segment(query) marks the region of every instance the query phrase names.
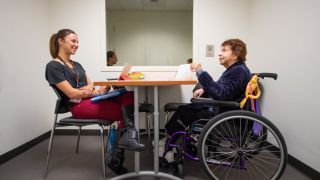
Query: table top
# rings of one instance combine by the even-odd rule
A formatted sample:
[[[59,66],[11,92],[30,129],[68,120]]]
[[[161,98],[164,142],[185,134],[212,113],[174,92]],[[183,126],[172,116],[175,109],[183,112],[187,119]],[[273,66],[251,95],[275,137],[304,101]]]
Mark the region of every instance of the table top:
[[[178,80],[160,79],[151,79],[149,80],[118,80],[102,81],[94,82],[94,86],[162,86],[179,85],[192,85],[197,83],[197,81],[195,80]]]

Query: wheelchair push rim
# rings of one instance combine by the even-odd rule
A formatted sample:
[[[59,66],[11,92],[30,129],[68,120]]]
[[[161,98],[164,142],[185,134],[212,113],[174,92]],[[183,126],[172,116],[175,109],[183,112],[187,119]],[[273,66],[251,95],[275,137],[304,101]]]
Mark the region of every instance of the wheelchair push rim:
[[[287,150],[285,142],[279,130],[267,119],[252,112],[240,110],[223,113],[211,119],[206,125],[200,135],[198,145],[199,158],[209,177],[213,179],[276,179],[280,178],[285,168],[287,161]],[[263,128],[263,132],[257,137],[253,132],[253,123],[259,123]]]

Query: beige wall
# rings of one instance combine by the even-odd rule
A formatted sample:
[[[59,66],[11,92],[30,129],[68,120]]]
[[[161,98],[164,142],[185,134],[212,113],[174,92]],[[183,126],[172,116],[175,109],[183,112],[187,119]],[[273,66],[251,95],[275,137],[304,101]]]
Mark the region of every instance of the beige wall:
[[[275,0],[251,0],[249,17],[250,23],[248,47],[249,49],[249,59],[248,63],[253,72],[269,71],[278,73],[279,77],[277,81],[269,80],[264,80],[264,93],[263,114],[271,120],[280,130],[284,136],[290,154],[320,172],[320,130],[319,132],[320,122],[318,116],[320,98],[319,93],[320,84],[318,79],[320,76],[319,69],[320,63],[319,59],[320,25],[319,21],[317,20],[320,16],[320,1],[314,0],[283,0],[279,1]]]
[[[106,56],[106,40],[105,13],[105,0],[80,0],[82,1],[74,0],[50,0],[49,7],[50,12],[49,21],[49,27],[50,33],[54,33],[63,28],[69,28],[73,30],[78,34],[79,38],[79,48],[77,54],[73,56],[74,60],[79,61],[85,68],[89,76],[92,80],[96,80],[100,79],[104,77],[99,71],[101,67],[105,66]]]
[[[105,64],[105,7],[105,0],[83,0],[79,1],[71,0],[66,1],[62,0],[32,0],[28,1],[20,0],[2,0],[0,6],[0,22],[2,23],[0,37],[1,41],[0,46],[0,120],[0,154],[5,153],[50,130],[52,126],[54,105],[56,96],[45,80],[45,66],[51,59],[48,46],[49,39],[51,34],[62,28],[69,28],[73,29],[78,33],[80,41],[79,53],[73,57],[75,60],[81,62],[86,69],[92,80],[102,80],[105,76],[100,71]]]
[[[52,117],[54,99],[49,94],[49,88],[44,79],[45,64],[49,59],[48,49],[49,31],[48,0],[32,0],[28,1],[22,0],[1,0],[0,5],[0,20],[1,24],[0,37],[1,41],[0,46],[0,155],[9,151],[23,144],[48,131],[51,124],[50,120]]]
[[[271,80],[263,80],[263,92],[262,113],[268,118],[277,126],[284,136],[288,147],[288,153],[320,172],[320,155],[318,149],[320,149],[319,132],[318,103],[320,100],[318,93],[320,86],[317,79],[320,75],[318,69],[320,62],[318,59],[318,43],[320,40],[320,24],[317,20],[320,15],[320,2],[316,0],[309,0],[305,1],[299,0],[292,1],[288,0],[276,1],[278,0],[244,0],[240,1],[224,0],[195,0],[194,11],[195,9],[194,24],[194,58],[197,59],[208,68],[214,79],[218,78],[224,69],[218,65],[218,57],[210,58],[205,58],[205,44],[214,44],[216,47],[216,56],[218,52],[218,46],[223,40],[231,38],[239,38],[244,40],[248,46],[248,58],[247,63],[252,72],[274,72],[278,73],[279,77],[277,81]]]

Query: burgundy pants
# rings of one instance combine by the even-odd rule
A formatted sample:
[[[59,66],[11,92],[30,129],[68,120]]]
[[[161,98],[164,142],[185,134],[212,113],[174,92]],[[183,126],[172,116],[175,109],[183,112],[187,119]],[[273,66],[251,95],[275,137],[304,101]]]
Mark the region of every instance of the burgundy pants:
[[[123,127],[122,114],[121,107],[124,105],[132,105],[134,102],[134,95],[132,91],[130,91],[120,96],[109,99],[96,102],[91,102],[90,98],[88,99],[82,99],[82,101],[78,104],[74,105],[70,110],[74,118],[83,119],[102,119],[114,122],[114,121],[118,121],[119,123],[119,127],[121,128]]]

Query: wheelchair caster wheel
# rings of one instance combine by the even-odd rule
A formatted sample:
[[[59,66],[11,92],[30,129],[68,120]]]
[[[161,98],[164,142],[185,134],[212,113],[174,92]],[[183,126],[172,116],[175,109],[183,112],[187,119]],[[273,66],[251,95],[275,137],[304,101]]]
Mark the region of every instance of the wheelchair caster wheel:
[[[183,168],[181,163],[177,164],[178,163],[174,162],[169,164],[170,166],[170,174],[171,174],[178,177],[183,178]]]
[[[177,176],[181,178],[183,178],[183,169],[182,164],[178,164],[177,168],[178,172],[177,170]]]

